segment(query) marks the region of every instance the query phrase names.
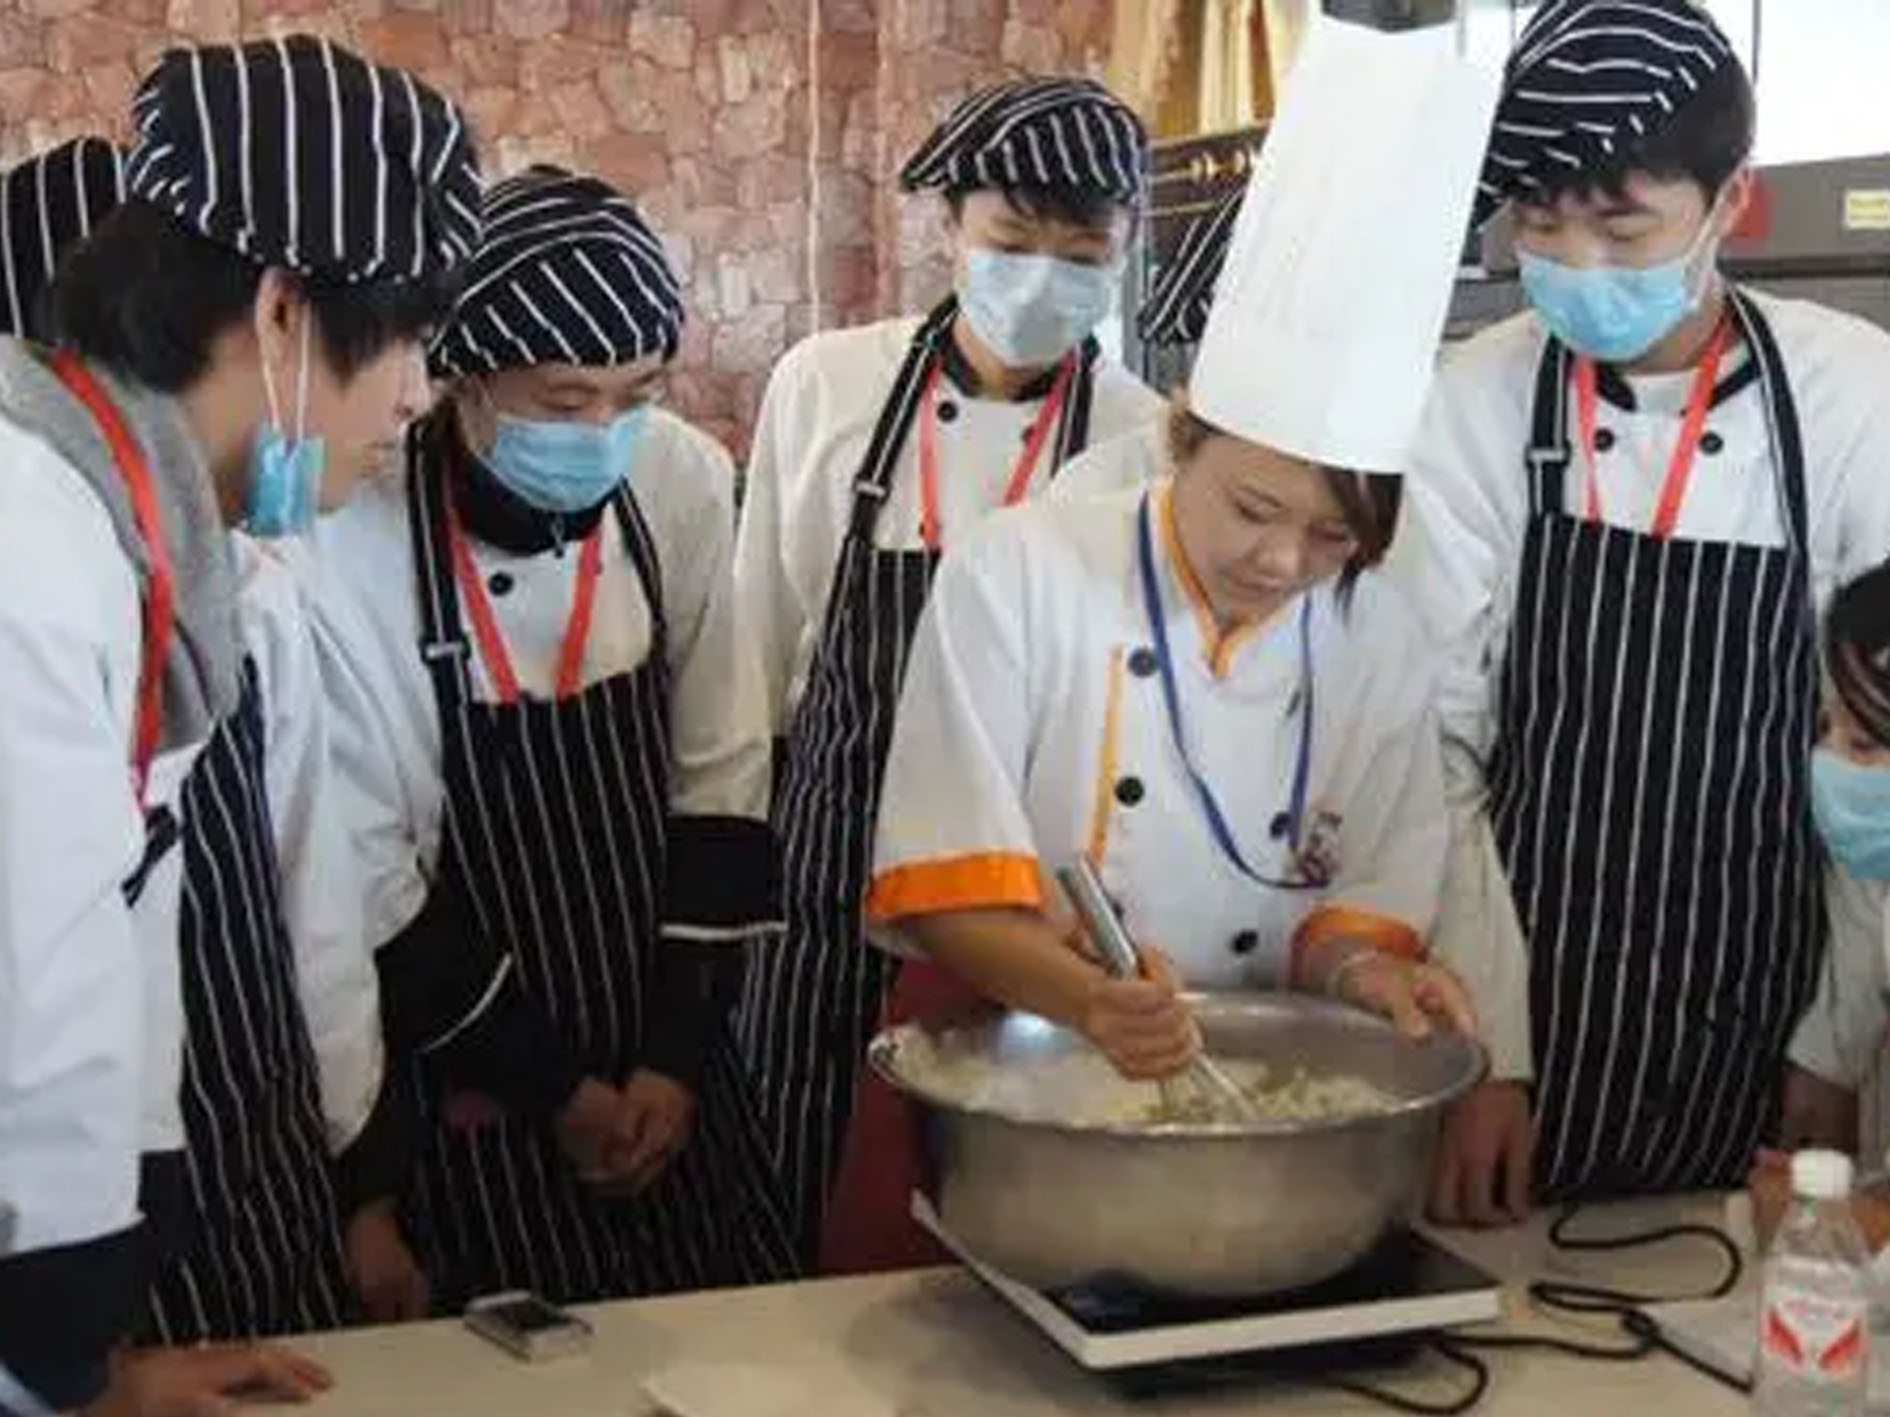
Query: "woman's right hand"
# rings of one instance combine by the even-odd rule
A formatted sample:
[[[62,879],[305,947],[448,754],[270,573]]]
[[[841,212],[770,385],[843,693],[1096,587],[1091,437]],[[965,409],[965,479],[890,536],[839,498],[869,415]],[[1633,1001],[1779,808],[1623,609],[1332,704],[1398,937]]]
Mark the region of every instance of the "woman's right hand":
[[[1138,979],[1120,979],[1099,975],[1088,993],[1080,1027],[1086,1038],[1106,1055],[1119,1072],[1134,1081],[1162,1081],[1181,1072],[1201,1050],[1201,1036],[1192,1012],[1179,995],[1179,979],[1167,957],[1155,949],[1141,949],[1144,974]]]

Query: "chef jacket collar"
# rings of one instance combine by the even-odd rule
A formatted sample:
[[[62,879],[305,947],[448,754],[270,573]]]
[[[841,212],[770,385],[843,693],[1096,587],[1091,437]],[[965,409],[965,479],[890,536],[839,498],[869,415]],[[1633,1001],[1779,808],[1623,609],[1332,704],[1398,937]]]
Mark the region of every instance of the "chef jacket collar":
[[[1631,413],[1638,411],[1639,401],[1632,383],[1614,367],[1603,365],[1597,369],[1597,391],[1604,402],[1621,411]],[[1733,399],[1759,381],[1760,373],[1757,362],[1749,359],[1720,379],[1714,391],[1710,407],[1716,409]]]
[[[1005,399],[1002,394],[984,391],[978,376],[959,344],[955,333],[943,341],[940,348],[940,365],[946,377],[961,394],[969,398]],[[1006,401],[1018,403],[1038,402],[1048,397],[1060,373],[1059,365],[1051,367],[1023,386]]]

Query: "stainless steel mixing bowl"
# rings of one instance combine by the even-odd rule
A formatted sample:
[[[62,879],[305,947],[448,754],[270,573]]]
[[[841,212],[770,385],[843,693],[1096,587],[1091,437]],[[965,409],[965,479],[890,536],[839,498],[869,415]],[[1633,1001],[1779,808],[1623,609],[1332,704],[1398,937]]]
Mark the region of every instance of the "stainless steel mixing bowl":
[[[1240,1297],[1303,1287],[1338,1274],[1375,1248],[1391,1229],[1409,1223],[1423,1195],[1444,1107],[1481,1080],[1485,1060],[1477,1043],[1451,1033],[1413,1044],[1377,1018],[1322,1000],[1283,995],[1204,996],[1193,1000],[1209,1047],[1220,1060],[1261,1059],[1284,1074],[1301,1065],[1314,1075],[1356,1076],[1400,1101],[1389,1113],[1309,1122],[1146,1126],[1049,1124],[959,1105],[927,1079],[911,1023],[884,1031],[870,1045],[871,1066],[925,1108],[933,1202],[947,1228],[978,1256],[1023,1282],[1050,1289],[1109,1274],[1182,1295]],[[1022,1063],[1089,1047],[1080,1037],[1031,1016],[996,1013],[986,1021],[953,1026],[954,1041],[1002,1063]]]

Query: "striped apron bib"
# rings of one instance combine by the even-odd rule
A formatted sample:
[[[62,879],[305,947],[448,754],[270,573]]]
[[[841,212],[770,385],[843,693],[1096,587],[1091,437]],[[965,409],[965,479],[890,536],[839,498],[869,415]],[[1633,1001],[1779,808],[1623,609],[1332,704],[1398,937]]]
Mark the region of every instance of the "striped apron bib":
[[[184,866],[179,955],[185,1027],[180,1105],[185,1129],[185,1206],[178,1246],[160,1261],[151,1289],[145,1336],[174,1345],[336,1328],[352,1312],[316,1065],[300,998],[295,959],[280,900],[280,877],[266,792],[265,729],[258,675],[249,661],[239,711],[219,724],[185,782],[182,799]]]
[[[408,483],[423,632],[440,715],[446,808],[441,858],[434,888],[463,892],[479,925],[510,945],[525,992],[572,1038],[588,1074],[617,1083],[636,1068],[660,961],[669,795],[669,676],[657,550],[632,494],[620,490],[614,511],[652,612],[652,646],[645,664],[561,699],[484,704],[473,697],[438,460],[418,463]],[[405,1205],[424,1265],[447,1313],[482,1293],[524,1287],[562,1304],[790,1278],[796,1270],[750,1085],[727,1035],[707,1048],[693,1137],[655,1185],[638,1199],[607,1199],[583,1184],[543,1120],[508,1115],[471,1129],[447,1126],[438,1089],[423,1082],[425,1121],[418,1176]]]
[[[1787,543],[1780,549],[1656,537],[1571,516],[1561,508],[1569,459],[1570,354],[1552,340],[1539,365],[1529,460],[1532,506],[1505,664],[1491,777],[1493,823],[1529,948],[1539,1136],[1537,1187],[1550,1200],[1742,1185],[1752,1154],[1773,1121],[1785,1047],[1812,994],[1824,943],[1821,886],[1807,791],[1818,695],[1802,441],[1786,371],[1761,310],[1736,293],[1732,312],[1756,367],[1765,403]]]

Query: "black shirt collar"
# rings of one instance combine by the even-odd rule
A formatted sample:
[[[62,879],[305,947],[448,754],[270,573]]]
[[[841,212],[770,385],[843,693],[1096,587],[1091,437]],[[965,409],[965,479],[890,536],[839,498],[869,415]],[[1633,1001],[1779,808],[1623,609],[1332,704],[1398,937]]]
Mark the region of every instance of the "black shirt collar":
[[[1047,398],[1054,387],[1062,364],[1051,367],[1007,398],[1001,395],[987,394],[982,390],[978,376],[965,355],[959,341],[960,323],[954,322],[949,337],[940,343],[940,361],[944,374],[962,396],[970,398],[990,398],[1019,403],[1037,402]]]
[[[1614,366],[1600,365],[1597,369],[1597,391],[1601,399],[1616,409],[1631,413],[1637,411],[1638,401],[1631,383]],[[1712,406],[1715,410],[1758,381],[1759,371],[1756,360],[1748,359],[1736,369],[1721,378],[1713,393]]]
[[[465,444],[454,406],[449,400],[435,415],[442,425],[435,433],[445,451],[447,476],[451,479],[456,506],[466,532],[477,540],[513,555],[538,555],[584,539],[595,528],[612,499],[608,497],[594,507],[575,513],[552,513],[533,506],[508,489]]]

